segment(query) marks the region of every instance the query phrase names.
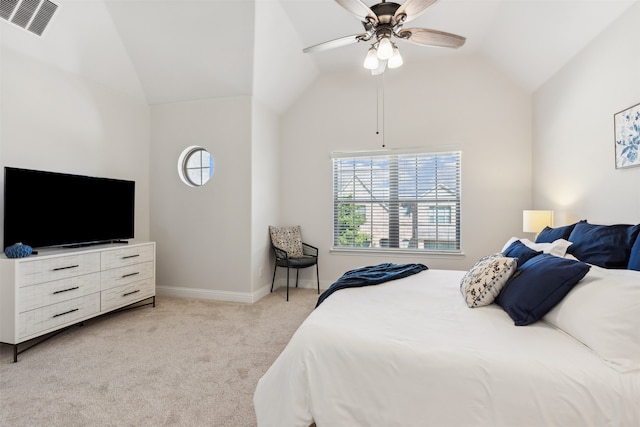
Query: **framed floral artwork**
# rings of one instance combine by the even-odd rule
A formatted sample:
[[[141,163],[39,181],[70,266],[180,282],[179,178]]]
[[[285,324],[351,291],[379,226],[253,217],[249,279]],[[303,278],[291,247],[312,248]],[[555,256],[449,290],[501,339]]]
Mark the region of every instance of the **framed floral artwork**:
[[[640,166],[640,103],[614,114],[615,144],[615,160],[616,168],[623,168],[635,166]]]

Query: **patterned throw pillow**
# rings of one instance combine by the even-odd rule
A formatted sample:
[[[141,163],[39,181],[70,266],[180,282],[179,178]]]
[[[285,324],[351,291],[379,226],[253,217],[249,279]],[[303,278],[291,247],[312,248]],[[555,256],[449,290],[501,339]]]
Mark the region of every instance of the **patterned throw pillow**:
[[[470,308],[479,307],[491,304],[499,294],[502,288],[517,269],[517,261],[515,258],[505,257],[500,253],[496,253],[482,258],[465,274],[460,284],[460,290],[467,304]]]
[[[273,245],[287,252],[289,258],[299,258],[303,256],[302,240],[301,235],[301,226],[285,227],[277,227],[269,226],[271,238]]]

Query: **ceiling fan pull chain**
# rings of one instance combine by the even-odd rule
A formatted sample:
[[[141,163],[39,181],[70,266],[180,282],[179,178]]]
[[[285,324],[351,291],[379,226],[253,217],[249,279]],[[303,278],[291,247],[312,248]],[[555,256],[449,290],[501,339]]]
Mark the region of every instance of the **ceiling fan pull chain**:
[[[381,85],[378,81],[376,88],[376,135],[380,135],[380,125],[382,125],[382,148],[386,148],[385,137],[385,123],[384,119],[385,111],[384,101],[385,89],[384,73],[379,75],[378,79],[382,81]]]
[[[386,143],[385,139],[386,131],[385,126],[386,128],[385,117],[385,77],[383,72],[382,75],[382,148],[386,148]]]
[[[376,82],[376,131],[376,135],[380,135],[380,128],[379,124],[380,120],[380,89],[379,84],[380,83]]]

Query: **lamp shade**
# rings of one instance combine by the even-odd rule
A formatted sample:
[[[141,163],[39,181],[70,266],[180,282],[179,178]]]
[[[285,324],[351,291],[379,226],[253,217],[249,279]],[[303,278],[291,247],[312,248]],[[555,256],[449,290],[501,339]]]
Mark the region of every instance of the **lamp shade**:
[[[391,42],[388,37],[381,37],[378,44],[377,51],[377,58],[383,60],[387,60],[392,57],[393,53],[393,46]]]
[[[523,232],[535,233],[537,234],[547,226],[552,227],[553,225],[553,210],[523,210]]]
[[[393,49],[393,53],[391,57],[388,61],[388,67],[392,69],[400,67],[403,63],[403,60],[401,55],[397,47],[394,44]]]
[[[371,47],[368,51],[368,52],[365,58],[364,64],[364,68],[371,70],[375,70],[379,65],[379,61],[377,55],[377,53],[375,47]]]

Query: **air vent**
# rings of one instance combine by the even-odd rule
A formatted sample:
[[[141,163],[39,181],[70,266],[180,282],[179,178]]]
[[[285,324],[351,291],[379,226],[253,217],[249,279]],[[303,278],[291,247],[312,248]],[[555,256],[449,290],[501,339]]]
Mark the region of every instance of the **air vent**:
[[[9,20],[9,19],[13,13],[17,5],[19,0],[1,0],[0,5],[0,16],[4,19]]]
[[[47,0],[44,0],[37,13],[28,28],[28,30],[40,36],[41,36],[44,30],[50,21],[58,6],[55,4]]]
[[[39,0],[23,0],[19,6],[11,21],[12,22],[21,27],[26,28],[28,23],[34,15],[39,3]]]
[[[48,0],[0,0],[0,17],[37,35],[41,36],[59,6]]]

